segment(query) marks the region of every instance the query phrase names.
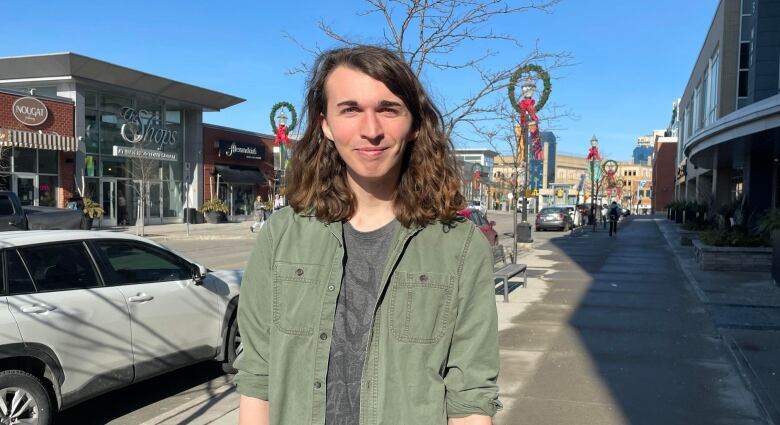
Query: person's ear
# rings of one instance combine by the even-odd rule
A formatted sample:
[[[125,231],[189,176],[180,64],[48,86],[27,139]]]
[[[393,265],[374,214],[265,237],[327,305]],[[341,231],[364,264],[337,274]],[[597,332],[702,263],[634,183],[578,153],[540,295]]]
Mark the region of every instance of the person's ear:
[[[327,139],[332,141],[333,140],[333,136],[332,131],[329,125],[326,117],[324,114],[320,114],[321,122],[321,128],[324,134]]]

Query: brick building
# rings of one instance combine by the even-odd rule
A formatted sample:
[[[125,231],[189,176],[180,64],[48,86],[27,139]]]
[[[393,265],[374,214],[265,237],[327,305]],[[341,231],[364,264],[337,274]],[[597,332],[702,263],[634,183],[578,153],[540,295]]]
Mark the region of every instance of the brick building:
[[[63,207],[74,192],[74,160],[78,145],[74,135],[74,103],[70,99],[53,96],[44,96],[8,89],[0,89],[0,190],[16,191],[24,205],[34,205]]]
[[[235,218],[252,215],[253,203],[256,196],[260,195],[264,200],[268,200],[272,188],[274,172],[273,156],[274,136],[208,124],[203,124],[203,185],[204,201],[217,197],[221,199],[230,210],[229,215]]]
[[[668,140],[659,139],[655,143],[655,147],[652,166],[652,186],[654,189],[652,192],[652,212],[662,212],[667,204],[672,201],[674,195],[676,175],[676,171],[677,145],[676,138],[663,138]]]

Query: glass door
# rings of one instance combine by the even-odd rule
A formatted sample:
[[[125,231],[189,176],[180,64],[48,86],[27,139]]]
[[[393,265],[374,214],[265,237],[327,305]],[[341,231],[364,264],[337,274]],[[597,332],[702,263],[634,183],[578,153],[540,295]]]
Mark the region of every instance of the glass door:
[[[16,174],[14,183],[15,191],[19,198],[22,205],[25,206],[38,205],[37,175],[33,174]]]
[[[107,180],[103,179],[101,186],[101,205],[104,211],[104,214],[102,218],[101,225],[108,226],[117,226],[117,180]]]
[[[161,182],[150,182],[148,185],[148,206],[147,217],[150,218],[150,223],[162,223],[162,213],[161,206],[162,208]]]

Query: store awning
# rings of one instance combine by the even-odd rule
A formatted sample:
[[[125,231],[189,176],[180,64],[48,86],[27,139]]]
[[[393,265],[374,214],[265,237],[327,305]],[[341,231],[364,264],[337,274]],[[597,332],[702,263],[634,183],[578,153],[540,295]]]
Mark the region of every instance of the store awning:
[[[78,150],[78,143],[75,137],[64,136],[52,133],[35,132],[7,129],[0,129],[0,146],[5,147],[14,147],[63,151],[67,151],[74,152]]]
[[[215,171],[219,174],[221,182],[234,183],[262,184],[266,182],[266,179],[258,167],[235,167],[231,166],[215,165]]]

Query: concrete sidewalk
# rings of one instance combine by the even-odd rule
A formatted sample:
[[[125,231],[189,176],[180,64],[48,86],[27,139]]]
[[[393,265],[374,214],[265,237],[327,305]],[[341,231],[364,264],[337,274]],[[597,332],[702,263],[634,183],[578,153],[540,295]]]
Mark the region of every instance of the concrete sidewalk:
[[[252,239],[257,235],[250,230],[253,221],[244,221],[242,222],[234,222],[215,224],[204,223],[200,224],[186,224],[182,223],[164,224],[154,224],[144,226],[144,237],[161,242],[171,240],[219,240],[242,239]],[[116,226],[112,227],[95,228],[92,230],[118,232],[136,235],[140,235],[140,229],[135,226]]]

